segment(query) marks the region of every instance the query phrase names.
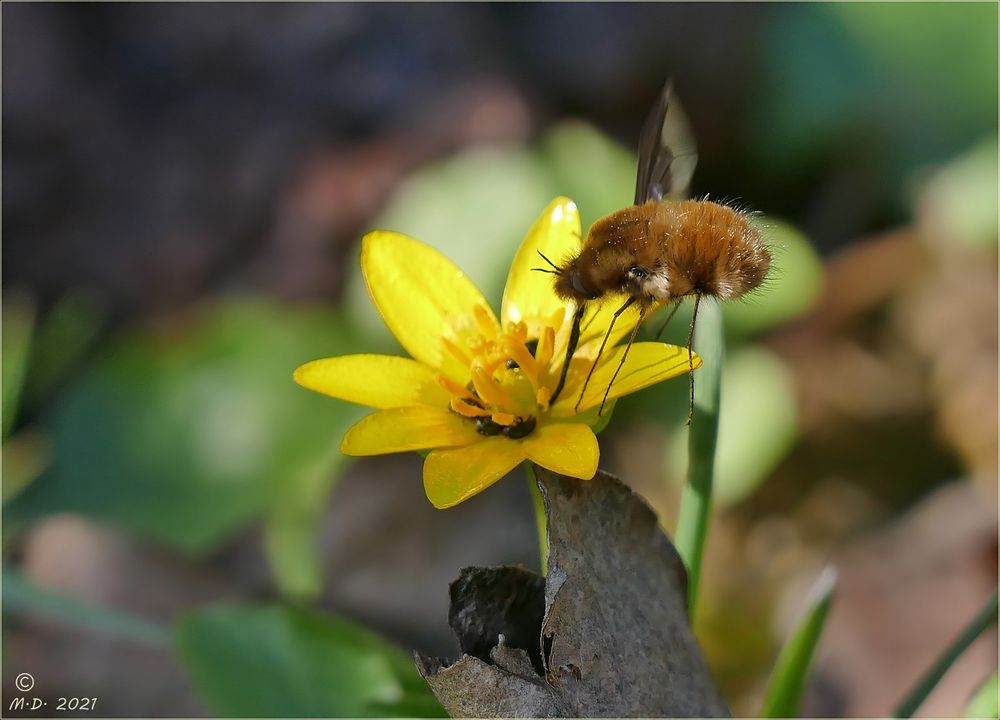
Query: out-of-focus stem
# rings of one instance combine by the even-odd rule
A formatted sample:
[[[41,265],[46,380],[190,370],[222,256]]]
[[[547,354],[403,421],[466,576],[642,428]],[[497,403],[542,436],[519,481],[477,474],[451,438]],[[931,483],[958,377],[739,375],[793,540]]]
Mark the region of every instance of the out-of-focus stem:
[[[529,487],[532,497],[535,515],[538,539],[541,572],[543,576],[547,574],[548,541],[547,534],[547,522],[543,498],[537,481],[534,464],[529,461],[525,464]]]
[[[987,603],[924,675],[896,708],[891,717],[896,718],[910,718],[926,699],[953,664],[984,631],[998,621],[998,594],[995,589]]]
[[[690,616],[693,623],[700,578],[700,572],[712,505],[712,491],[717,434],[721,375],[724,356],[724,339],[721,311],[717,303],[706,299],[701,301],[693,347],[702,359],[702,365],[695,373],[694,411],[689,431],[689,461],[687,481],[683,489],[678,523],[675,535],[675,544],[688,572],[688,599]]]

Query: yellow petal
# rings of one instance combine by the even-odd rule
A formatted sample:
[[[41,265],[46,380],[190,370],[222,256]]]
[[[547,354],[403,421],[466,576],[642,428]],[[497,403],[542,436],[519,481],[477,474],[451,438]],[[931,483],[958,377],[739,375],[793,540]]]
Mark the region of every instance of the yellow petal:
[[[627,298],[623,296],[608,296],[589,303],[581,325],[581,334],[574,357],[592,359],[597,356],[615,312],[622,306]],[[549,377],[558,377],[564,361],[568,342],[571,333],[573,313],[567,312],[563,323],[556,334],[554,350],[548,369]],[[619,342],[631,333],[638,319],[639,312],[635,303],[629,307],[617,318],[604,350],[605,354]]]
[[[350,456],[366,456],[443,447],[458,447],[473,443],[483,438],[475,430],[474,423],[463,419],[443,407],[413,406],[380,410],[365,417],[348,430],[341,443],[341,451]]]
[[[501,308],[501,319],[505,327],[508,323],[525,322],[528,326],[529,336],[536,338],[540,335],[543,318],[547,318],[564,304],[553,292],[553,275],[532,270],[538,268],[552,269],[539,254],[539,251],[557,265],[579,249],[581,243],[579,213],[575,204],[569,199],[562,197],[554,200],[543,212],[528,232],[515,257],[508,276]]]
[[[375,408],[387,408],[421,404],[443,406],[447,405],[450,395],[437,379],[437,373],[427,366],[409,358],[370,354],[360,354],[316,360],[305,364],[295,370],[294,378],[297,383],[309,389],[351,402]]]
[[[436,249],[399,233],[384,231],[374,231],[365,236],[362,245],[362,269],[369,292],[387,325],[405,349],[415,358],[464,383],[468,378],[468,368],[444,348],[442,338],[448,338],[462,346],[460,339],[469,332],[477,330],[474,307],[481,306],[490,322],[497,326],[495,317],[479,290],[462,271]]]
[[[423,468],[423,477],[425,493],[434,506],[440,509],[451,507],[484,490],[512,470],[525,459],[524,447],[521,442],[495,437],[462,448],[432,451],[426,458]]]
[[[682,347],[652,342],[634,343],[627,358],[607,396],[608,401],[639,390],[655,383],[687,373],[689,369],[688,350]],[[621,345],[610,352],[606,349],[601,361],[590,380],[584,397],[578,408],[579,413],[600,405],[608,385],[627,347]],[[575,362],[571,370],[572,381],[568,380],[565,389],[552,410],[554,415],[572,414],[589,367],[589,360]],[[693,367],[698,368],[702,361],[697,354],[693,354]]]
[[[588,310],[581,325],[581,334],[577,354],[594,359],[606,334],[615,312],[620,309],[628,297],[623,296],[611,296],[592,303],[593,309]],[[635,302],[615,320],[614,327],[605,347],[605,352],[631,333],[638,321],[639,311]]]
[[[528,459],[547,469],[560,474],[583,479],[591,479],[597,471],[600,451],[595,434],[587,425],[574,423],[544,425],[526,438],[523,442]]]

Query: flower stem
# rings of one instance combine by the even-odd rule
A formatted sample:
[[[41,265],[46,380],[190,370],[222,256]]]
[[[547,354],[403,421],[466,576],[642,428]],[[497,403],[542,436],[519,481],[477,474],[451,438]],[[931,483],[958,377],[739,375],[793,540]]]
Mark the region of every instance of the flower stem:
[[[998,594],[995,589],[989,600],[976,616],[920,679],[916,685],[905,697],[892,714],[892,718],[910,718],[925,700],[952,665],[987,628],[997,622],[998,606]]]
[[[724,339],[721,311],[717,303],[703,300],[698,315],[695,349],[702,359],[702,365],[695,374],[695,386],[693,416],[689,431],[689,461],[687,481],[683,489],[677,528],[675,535],[675,544],[688,573],[688,595],[689,615],[693,624],[703,555],[712,506],[712,490],[717,433],[721,374],[724,355]]]
[[[528,482],[533,502],[538,538],[541,572],[543,576],[547,575],[548,543],[547,532],[547,522],[544,503],[536,476],[535,467],[532,462],[525,463]]]

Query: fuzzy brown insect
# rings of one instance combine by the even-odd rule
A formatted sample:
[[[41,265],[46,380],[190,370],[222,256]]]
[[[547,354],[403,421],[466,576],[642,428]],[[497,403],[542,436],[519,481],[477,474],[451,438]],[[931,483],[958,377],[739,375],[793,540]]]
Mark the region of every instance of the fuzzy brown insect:
[[[691,368],[689,422],[693,408],[693,359],[691,350],[698,306],[703,296],[724,300],[736,299],[759,287],[770,271],[771,257],[761,233],[744,212],[707,200],[665,200],[684,191],[694,167],[693,151],[677,152],[676,143],[683,142],[685,122],[671,99],[671,87],[668,83],[645,125],[640,139],[635,204],[596,221],[589,229],[579,253],[557,264],[545,258],[551,267],[545,271],[555,275],[554,290],[562,299],[576,303],[574,323],[561,378],[552,399],[558,396],[565,381],[569,362],[578,342],[580,324],[588,304],[611,296],[625,296],[625,301],[616,312],[580,395],[580,400],[619,315],[636,303],[640,315],[611,384],[623,365],[640,325],[652,309],[672,302],[674,306],[657,334],[658,339],[685,297],[694,297],[694,310],[688,337],[688,351]]]

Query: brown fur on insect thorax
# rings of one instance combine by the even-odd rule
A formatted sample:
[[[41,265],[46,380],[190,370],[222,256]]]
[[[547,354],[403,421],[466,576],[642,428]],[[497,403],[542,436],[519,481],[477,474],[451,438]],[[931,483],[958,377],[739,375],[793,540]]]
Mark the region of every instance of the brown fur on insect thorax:
[[[628,295],[646,307],[694,295],[711,296],[724,300],[735,299],[759,287],[770,269],[771,258],[760,231],[746,215],[724,205],[708,201],[687,200],[678,202],[650,200],[641,205],[631,206],[600,219],[592,225],[578,255],[569,259],[558,268],[555,290],[560,297],[582,304],[609,294]]]

